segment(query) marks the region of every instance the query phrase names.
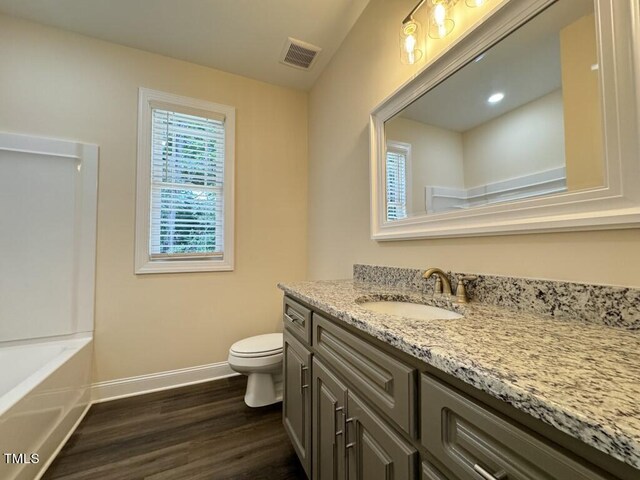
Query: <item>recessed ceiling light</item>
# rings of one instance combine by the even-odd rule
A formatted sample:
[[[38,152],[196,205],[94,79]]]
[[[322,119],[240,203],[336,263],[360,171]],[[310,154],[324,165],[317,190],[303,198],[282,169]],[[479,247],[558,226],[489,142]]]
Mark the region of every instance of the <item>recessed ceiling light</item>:
[[[487,100],[488,102],[493,104],[496,103],[500,102],[504,97],[505,96],[504,93],[500,92],[499,92],[492,94]]]

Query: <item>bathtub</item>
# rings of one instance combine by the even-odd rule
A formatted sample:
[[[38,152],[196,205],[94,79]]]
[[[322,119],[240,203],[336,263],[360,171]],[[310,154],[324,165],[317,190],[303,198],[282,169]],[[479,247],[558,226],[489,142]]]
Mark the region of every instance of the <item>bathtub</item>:
[[[93,342],[90,335],[78,338],[32,342],[7,346],[0,345],[0,480],[31,480],[39,478],[88,410],[90,399],[90,387]],[[15,454],[10,459],[6,454]]]

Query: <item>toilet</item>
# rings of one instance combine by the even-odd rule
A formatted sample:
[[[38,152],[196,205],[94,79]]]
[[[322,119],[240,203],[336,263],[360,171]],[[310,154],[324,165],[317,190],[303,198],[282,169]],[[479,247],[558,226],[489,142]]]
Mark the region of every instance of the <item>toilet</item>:
[[[229,351],[228,362],[231,369],[248,376],[247,387],[244,399],[246,404],[250,407],[261,407],[282,401],[282,369],[283,347],[283,333],[272,333],[245,338],[233,344]]]

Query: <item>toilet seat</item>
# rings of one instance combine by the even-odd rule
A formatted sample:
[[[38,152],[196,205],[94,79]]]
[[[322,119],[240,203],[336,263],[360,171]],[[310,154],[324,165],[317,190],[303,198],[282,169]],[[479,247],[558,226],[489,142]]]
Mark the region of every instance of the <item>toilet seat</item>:
[[[245,373],[249,371],[261,371],[274,370],[279,370],[281,365],[283,356],[282,352],[266,356],[242,357],[230,352],[228,358],[228,362],[232,369]]]
[[[230,349],[230,355],[239,358],[253,358],[274,356],[282,353],[283,349],[283,337],[282,333],[271,333],[247,338],[239,341],[233,344]]]

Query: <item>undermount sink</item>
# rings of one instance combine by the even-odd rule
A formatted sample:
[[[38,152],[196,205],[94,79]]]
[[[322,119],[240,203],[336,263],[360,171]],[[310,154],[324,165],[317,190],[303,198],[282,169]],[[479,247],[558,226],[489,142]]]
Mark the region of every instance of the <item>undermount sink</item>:
[[[424,320],[436,320],[457,319],[462,317],[461,314],[445,309],[433,306],[421,304],[399,301],[373,301],[360,304],[361,307],[373,312],[399,316],[415,319]]]

